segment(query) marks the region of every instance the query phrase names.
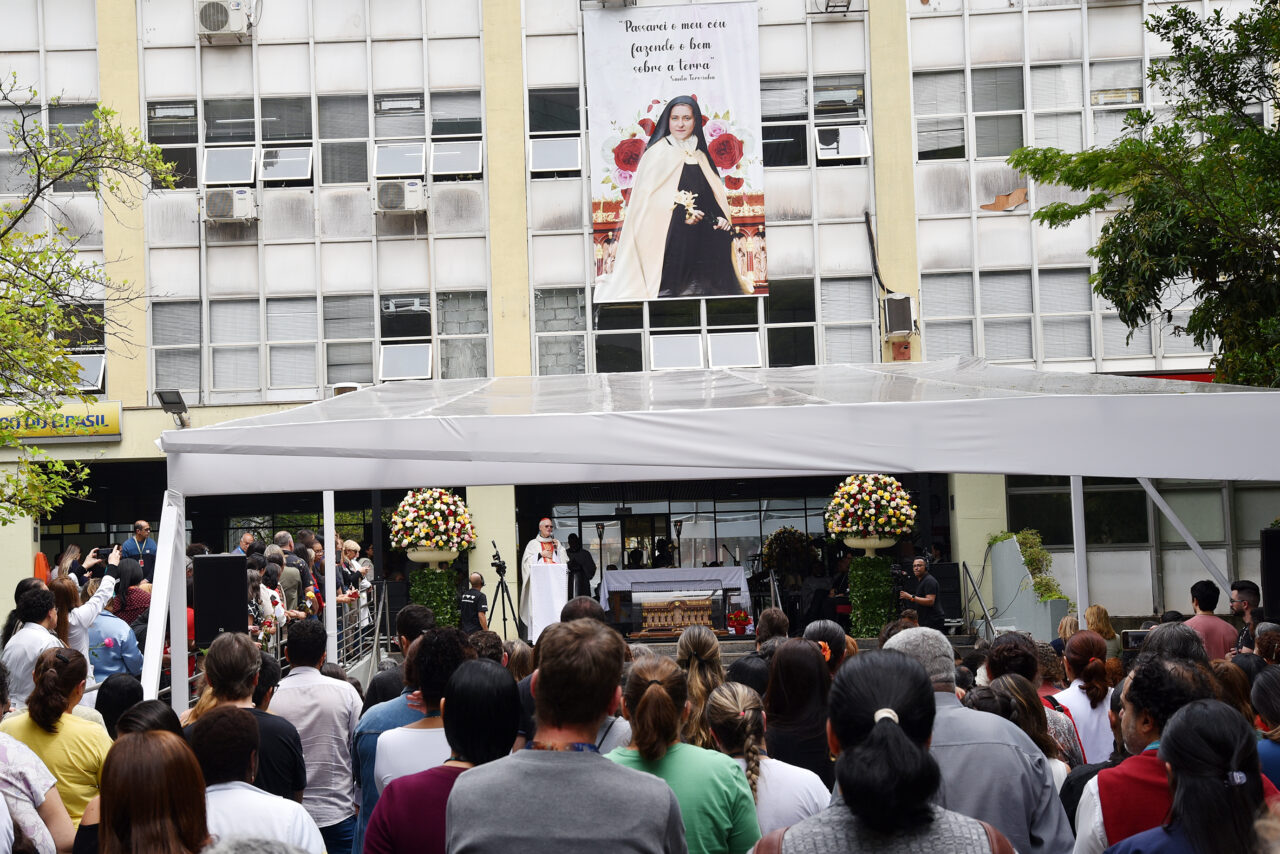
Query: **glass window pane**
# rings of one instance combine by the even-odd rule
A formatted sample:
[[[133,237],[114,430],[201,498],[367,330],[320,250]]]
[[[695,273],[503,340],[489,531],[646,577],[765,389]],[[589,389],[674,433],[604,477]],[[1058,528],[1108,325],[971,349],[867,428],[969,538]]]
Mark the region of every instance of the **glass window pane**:
[[[1033,119],[1035,128],[1035,146],[1056,148],[1068,152],[1076,152],[1082,150],[1083,118],[1079,112],[1058,114],[1036,114]]]
[[[381,335],[382,339],[393,338],[429,337],[431,333],[430,322],[430,300],[428,294],[408,294],[382,298],[380,310],[381,316]]]
[[[640,333],[629,333],[625,334],[598,334],[595,341],[596,369],[599,373],[626,372],[638,372],[643,370],[642,347],[642,338]]]
[[[766,125],[761,128],[763,143],[763,162],[765,167],[805,166],[808,162],[807,154],[806,125]]]
[[[424,175],[425,143],[403,143],[399,144],[381,145],[376,146],[375,173],[377,177],[413,176]]]
[[[763,121],[767,122],[785,120],[806,120],[808,116],[808,88],[806,80],[801,77],[791,79],[767,79],[761,81],[761,113]]]
[[[1090,103],[1095,106],[1140,104],[1143,100],[1142,64],[1140,60],[1114,62],[1090,62]]]
[[[1234,495],[1235,505],[1233,519],[1237,540],[1257,543],[1261,530],[1270,526],[1271,522],[1280,516],[1280,488],[1237,488]]]
[[[1184,490],[1166,489],[1160,493],[1199,544],[1226,540],[1222,503],[1222,492],[1218,490]],[[1167,517],[1158,511],[1162,543],[1183,544],[1183,540]]]
[[[1091,316],[1067,317],[1043,317],[1041,323],[1044,357],[1049,359],[1060,358],[1092,358],[1093,353]]]
[[[324,322],[324,338],[329,339],[371,339],[373,335],[373,298],[368,296],[342,296],[338,297],[325,297],[323,302]]]
[[[584,331],[586,325],[585,290],[578,288],[565,288],[563,289],[539,289],[534,292],[534,309],[535,331],[539,332],[562,331]]]
[[[147,125],[148,141],[157,144],[198,143],[198,132],[196,106],[195,101],[149,103]]]
[[[1092,308],[1089,278],[1089,269],[1042,270],[1039,273],[1039,286],[1040,310],[1045,313],[1088,311]]]
[[[559,375],[585,373],[585,344],[583,335],[556,335],[537,337],[538,371],[539,376]]]
[[[972,321],[964,320],[962,321],[927,321],[924,332],[924,346],[927,359],[934,360],[955,356],[975,356],[975,345]]]
[[[478,378],[488,376],[487,338],[461,338],[459,339],[445,339],[440,342],[440,378],[445,379]]]
[[[802,365],[812,365],[816,363],[816,351],[814,331],[813,327],[784,327],[768,329],[769,367],[786,367]]]
[[[913,98],[914,112],[921,116],[955,114],[966,112],[964,74],[960,71],[945,71],[947,72],[920,73],[913,75]]]
[[[1031,318],[1015,319],[983,320],[984,338],[984,356],[992,360],[1021,360],[1033,358],[1032,341]]]
[[[262,152],[262,177],[264,181],[283,180],[308,180],[311,176],[312,148],[264,148]]]
[[[174,388],[182,390],[198,390],[200,386],[200,351],[192,349],[159,350],[155,352],[155,388]]]
[[[537,138],[530,140],[530,172],[538,172],[571,171],[580,169],[580,142],[577,136],[566,138]]]
[[[431,146],[431,166],[433,175],[447,175],[479,173],[481,169],[482,145],[480,141],[461,141],[457,142],[433,142]]]
[[[1056,66],[1031,67],[1031,107],[1037,110],[1058,110],[1078,108],[1083,104],[1083,86],[1081,66],[1076,64]]]
[[[724,332],[712,333],[708,335],[709,366],[713,368],[742,367],[759,367],[761,363],[760,342],[759,333],[754,332]]]
[[[442,335],[483,334],[488,331],[488,318],[487,295],[483,292],[446,292],[437,294],[438,333]]]
[[[533,89],[528,92],[530,133],[553,132],[577,132],[581,128],[578,89]]]
[[[814,284],[812,280],[775,280],[770,282],[768,294],[765,298],[766,322],[771,324],[778,323],[810,322],[815,320]]]
[[[259,313],[259,304],[257,300],[218,300],[209,303],[210,323],[210,343],[217,344],[257,342],[260,336],[258,321]]]
[[[300,345],[274,346],[269,349],[269,385],[273,388],[308,388],[316,386],[316,349],[314,344]]]
[[[936,119],[918,119],[917,124],[917,147],[919,160],[951,159],[963,159],[966,151],[964,117]]]
[[[424,137],[426,129],[424,97],[420,92],[415,94],[374,95],[374,131],[376,137]]]
[[[975,117],[975,156],[980,157],[1006,157],[1016,149],[1023,146],[1022,116],[1018,115]]]
[[[432,137],[454,135],[479,135],[482,131],[482,115],[480,92],[459,92],[457,93],[432,93],[430,97],[431,123],[431,133]]]
[[[827,322],[869,321],[875,317],[875,298],[870,278],[858,279],[837,280],[825,279],[821,284],[820,292],[822,321]]]
[[[355,183],[364,183],[368,182],[367,143],[363,142],[321,143],[321,181],[326,184]]]
[[[599,330],[628,329],[640,329],[643,325],[642,304],[608,303],[595,306],[595,328]]]
[[[1008,495],[1009,530],[1020,530],[1030,528],[1039,532],[1046,546],[1071,546],[1073,539],[1072,535],[1070,497],[1067,493],[1043,493],[1015,494]]]
[[[314,298],[302,299],[272,299],[267,301],[267,341],[312,341],[316,339],[316,319],[317,307]]]
[[[982,303],[982,311],[984,315],[1018,314],[1030,313],[1032,308],[1031,289],[1031,277],[1029,271],[984,271],[979,274],[979,286]]]
[[[655,328],[688,327],[700,327],[700,302],[696,300],[675,300],[666,299],[649,302],[650,327]]]
[[[831,364],[844,363],[866,363],[879,361],[880,351],[874,338],[872,326],[866,325],[824,327],[824,361]]]
[[[968,316],[973,314],[973,282],[971,273],[959,273],[927,274],[921,275],[921,307],[924,318]],[[930,324],[930,330],[935,325]]]
[[[1132,544],[1144,544],[1148,542],[1148,523],[1146,494],[1141,491],[1133,491],[1091,493],[1086,490],[1085,497],[1086,537],[1088,545]],[[1069,512],[1065,518],[1070,519]]]
[[[255,151],[253,147],[236,147],[234,148],[209,148],[205,149],[204,179],[206,184],[252,183],[254,179]]]
[[[700,334],[655,334],[650,337],[650,347],[651,369],[656,370],[703,367],[702,338]]]
[[[722,326],[745,325],[756,326],[758,322],[758,308],[759,298],[719,298],[706,301],[708,326]]]
[[[198,186],[198,170],[197,166],[198,154],[196,147],[188,148],[165,148],[161,149],[162,156],[166,162],[172,164],[173,168],[172,173],[176,189],[190,189]]]
[[[838,121],[852,120],[857,121],[865,121],[864,75],[846,75],[833,77],[815,77],[814,82],[814,116],[817,121],[831,120]]]
[[[267,141],[308,140],[312,138],[311,114],[311,103],[309,98],[262,98],[261,103],[262,140]]]
[[[373,361],[371,343],[326,344],[326,380],[329,385],[346,382],[368,383],[373,381],[372,365]]]
[[[152,343],[158,346],[199,344],[201,335],[201,307],[199,302],[155,302],[151,303],[152,323]]]
[[[973,109],[974,113],[1014,110],[1020,110],[1024,107],[1022,66],[1010,67],[974,69],[970,72],[973,89]]]
[[[334,95],[318,97],[319,138],[326,139],[362,138],[368,136],[368,98],[364,95]]]
[[[206,100],[204,104],[205,142],[212,143],[241,142],[253,142],[255,138],[253,103],[252,99],[222,99],[218,100]]]
[[[212,352],[212,366],[213,370],[212,385],[215,390],[252,390],[260,388],[259,373],[259,350],[255,348],[215,348]]]
[[[431,377],[431,343],[411,344],[383,345],[381,349],[380,376],[382,380],[425,378]]]

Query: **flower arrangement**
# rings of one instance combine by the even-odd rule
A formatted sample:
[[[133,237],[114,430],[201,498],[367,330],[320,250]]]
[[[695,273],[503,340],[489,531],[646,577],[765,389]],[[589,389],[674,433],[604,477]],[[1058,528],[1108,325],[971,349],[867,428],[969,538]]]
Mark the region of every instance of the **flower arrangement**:
[[[611,163],[613,167],[600,182],[620,192],[625,202],[629,200],[634,175],[649,139],[657,129],[656,121],[663,109],[663,101],[654,99],[636,113],[634,121],[629,123],[612,122],[611,132],[604,142],[602,152],[606,164]],[[743,156],[753,139],[749,129],[733,124],[729,110],[715,112],[709,109],[702,109],[703,130],[713,166],[724,179],[726,190],[730,192],[742,190],[746,182],[748,164],[754,160]]]
[[[850,475],[836,490],[824,513],[826,528],[831,535],[843,537],[890,539],[909,533],[915,524],[916,508],[911,502],[909,494],[895,478],[880,474]]]
[[[726,621],[731,624],[742,624],[744,625],[750,621],[750,617],[745,610],[740,609],[726,614]]]
[[[408,491],[390,520],[390,540],[393,547],[403,549],[416,547],[461,552],[474,548],[477,535],[468,510],[464,502],[450,491],[438,488],[425,488]]]
[[[811,558],[810,540],[807,534],[791,526],[785,526],[773,532],[764,542],[761,552],[763,566],[766,570],[791,571],[798,558]]]

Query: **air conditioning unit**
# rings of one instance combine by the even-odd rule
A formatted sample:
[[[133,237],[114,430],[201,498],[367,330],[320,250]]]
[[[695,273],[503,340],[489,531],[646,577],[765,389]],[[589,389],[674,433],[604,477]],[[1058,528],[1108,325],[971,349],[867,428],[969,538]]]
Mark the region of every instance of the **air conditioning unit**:
[[[895,293],[884,297],[884,307],[885,311],[884,320],[884,335],[888,338],[896,338],[910,336],[914,331],[914,312],[911,298],[907,294]]]
[[[251,188],[229,188],[207,189],[204,201],[204,217],[206,221],[219,222],[247,222],[258,218],[255,199]]]
[[[415,212],[424,209],[426,200],[423,180],[407,179],[405,180],[385,180],[377,182],[375,203],[377,213],[398,213]]]
[[[250,7],[247,0],[195,0],[195,11],[197,32],[199,36],[211,42],[226,39],[240,41],[249,34],[251,23],[249,15]]]

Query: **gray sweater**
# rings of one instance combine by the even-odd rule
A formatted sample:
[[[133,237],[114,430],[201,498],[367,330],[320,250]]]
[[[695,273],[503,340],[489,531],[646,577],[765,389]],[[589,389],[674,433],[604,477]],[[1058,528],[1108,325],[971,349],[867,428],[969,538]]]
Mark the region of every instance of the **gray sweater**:
[[[517,850],[525,854],[562,854],[608,852],[634,852],[638,854],[686,854],[683,820],[674,794],[662,779],[617,765],[597,753],[524,750],[462,773],[452,791],[447,807],[447,850],[452,854]]]
[[[949,854],[989,854],[991,848],[985,831],[979,822],[944,809],[933,808],[934,821],[907,832],[892,834],[882,834],[869,829],[853,816],[844,803],[838,803],[786,830],[782,846],[782,854],[827,854],[831,852],[874,852],[878,854],[928,854],[934,852]]]

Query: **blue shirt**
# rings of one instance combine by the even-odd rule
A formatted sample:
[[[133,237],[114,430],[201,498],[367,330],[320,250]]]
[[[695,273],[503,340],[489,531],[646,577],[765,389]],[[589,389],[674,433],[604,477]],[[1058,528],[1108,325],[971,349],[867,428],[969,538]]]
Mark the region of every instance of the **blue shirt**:
[[[138,560],[143,569],[145,577],[150,581],[154,575],[154,557],[157,552],[157,546],[155,541],[148,536],[140,546],[135,537],[130,536],[121,547],[121,556],[125,558],[132,558]]]
[[[1280,745],[1263,736],[1257,743],[1257,747],[1262,773],[1274,783],[1280,779]]]
[[[89,653],[95,682],[101,683],[113,674],[122,673],[138,676],[142,671],[143,657],[136,640],[135,634],[128,624],[113,614],[104,610],[95,619],[89,628]]]
[[[362,854],[365,831],[379,798],[375,772],[375,764],[378,739],[383,732],[423,720],[423,714],[408,707],[408,691],[407,687],[400,696],[373,706],[366,711],[360,719],[356,729],[353,759],[353,770],[360,787],[361,795],[361,804],[354,836],[353,854]]]

